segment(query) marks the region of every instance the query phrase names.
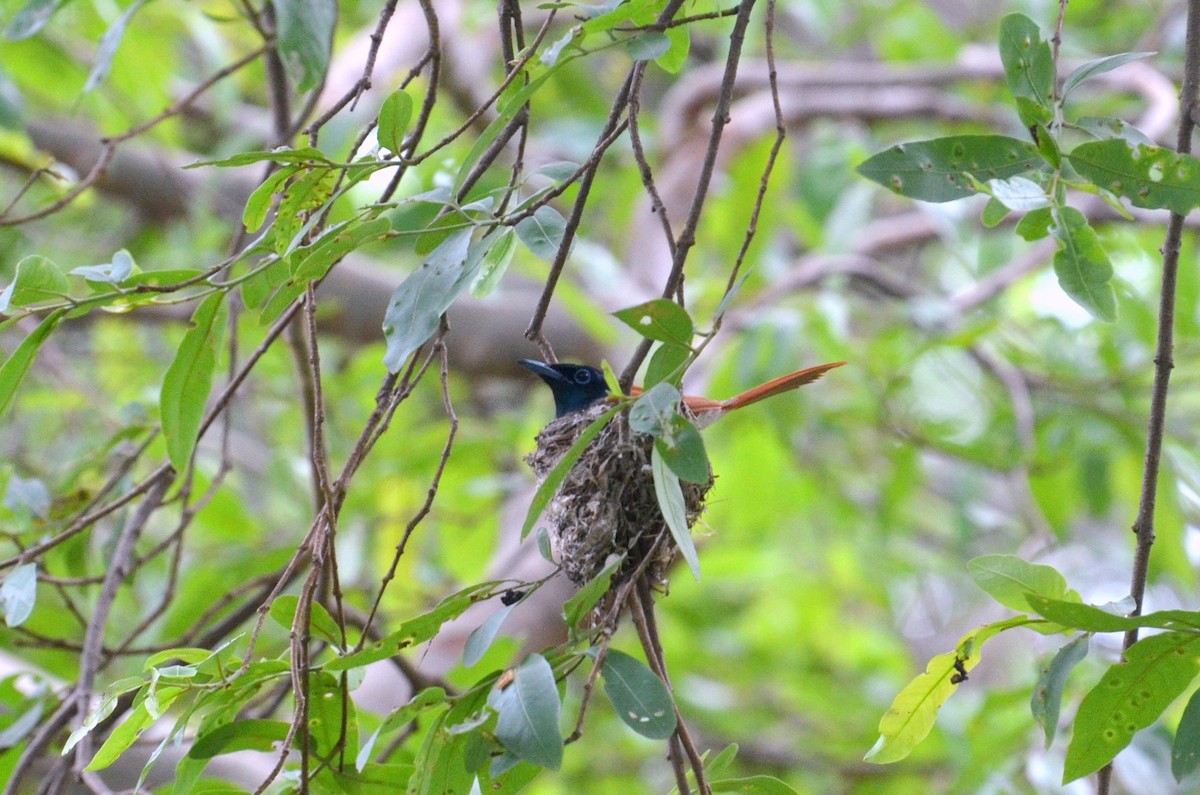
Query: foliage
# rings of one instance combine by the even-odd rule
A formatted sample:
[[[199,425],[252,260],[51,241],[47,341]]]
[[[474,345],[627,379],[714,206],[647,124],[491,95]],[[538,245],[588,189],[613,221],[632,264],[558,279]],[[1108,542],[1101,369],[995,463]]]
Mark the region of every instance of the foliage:
[[[1185,216],[1200,205],[1197,159],[1169,148],[1160,99],[1184,61],[1175,8],[1074,3],[1057,31],[1022,14],[949,21],[932,4],[610,3],[368,5],[324,0],[109,6],[27,0],[9,10],[0,65],[0,145],[11,168],[0,180],[0,526],[6,546],[0,564],[0,780],[55,782],[168,792],[597,792],[689,789],[718,792],[1051,792],[1130,753],[1155,760],[1155,791],[1188,791],[1200,761],[1199,650],[1191,546],[1200,482],[1191,387],[1200,292],[1193,268],[1179,273],[1176,363],[1146,600],[1127,599],[1130,522],[1143,496],[1147,401],[1156,351],[1164,210]],[[681,561],[665,595],[617,578],[621,557],[565,596],[540,516],[589,442],[623,412],[632,430],[654,437],[649,478]],[[615,400],[536,489],[516,464],[550,404],[508,368],[522,331],[544,356],[601,356]],[[810,363],[850,361],[807,393],[744,409],[702,433],[680,402],[698,384],[723,397]],[[709,478],[717,476],[704,523],[689,529],[682,488]],[[966,54],[981,42],[1000,58],[981,68]]]

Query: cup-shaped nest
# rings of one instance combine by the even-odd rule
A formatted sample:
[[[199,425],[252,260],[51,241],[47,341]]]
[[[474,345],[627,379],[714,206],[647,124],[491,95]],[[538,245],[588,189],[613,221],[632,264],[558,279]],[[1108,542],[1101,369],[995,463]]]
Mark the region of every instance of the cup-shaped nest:
[[[563,569],[574,584],[583,585],[603,569],[611,554],[625,554],[625,560],[612,579],[614,585],[627,579],[649,554],[645,571],[651,583],[661,584],[678,547],[665,528],[665,522],[656,494],[651,466],[652,435],[631,431],[624,411],[611,420],[593,440],[573,466],[543,514]],[[611,406],[600,403],[585,410],[574,412],[550,422],[536,437],[537,448],[525,458],[541,483],[585,429]],[[704,500],[713,483],[711,473],[704,484],[681,482],[689,529],[703,512]],[[654,545],[661,532],[664,541]]]

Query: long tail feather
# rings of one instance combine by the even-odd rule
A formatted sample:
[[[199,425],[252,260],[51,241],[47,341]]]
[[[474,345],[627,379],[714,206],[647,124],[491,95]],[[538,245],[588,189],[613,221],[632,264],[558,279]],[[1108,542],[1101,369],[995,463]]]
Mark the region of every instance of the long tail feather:
[[[731,398],[719,402],[720,407],[724,413],[749,405],[809,383],[818,379],[828,371],[847,364],[843,361],[813,366],[768,381]]]

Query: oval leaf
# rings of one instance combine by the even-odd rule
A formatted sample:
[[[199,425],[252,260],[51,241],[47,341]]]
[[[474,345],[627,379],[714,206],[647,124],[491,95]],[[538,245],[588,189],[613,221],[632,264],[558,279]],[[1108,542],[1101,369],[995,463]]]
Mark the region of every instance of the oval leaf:
[[[279,51],[298,91],[305,92],[317,86],[324,77],[330,57],[333,33],[337,20],[337,0],[277,0],[274,4],[278,16],[277,27]]]
[[[1183,216],[1200,206],[1200,159],[1161,147],[1130,144],[1120,138],[1080,144],[1067,157],[1078,172],[1098,186],[1128,199],[1136,207],[1152,209],[1165,208]]]
[[[566,222],[562,215],[548,205],[542,205],[530,216],[523,219],[516,224],[515,229],[517,236],[534,254],[544,259],[553,260],[562,244],[566,228]]]
[[[188,751],[187,756],[194,759],[207,759],[221,754],[244,750],[271,751],[277,742],[282,742],[287,736],[290,726],[289,722],[263,719],[246,719],[224,724],[199,737]]]
[[[1017,102],[1019,115],[1024,125],[1045,124],[1053,118],[1052,103],[1051,99],[1055,75],[1053,59],[1049,42],[1041,38],[1040,28],[1034,21],[1019,13],[1006,15],[1001,21],[999,39],[999,49],[1008,85]]]
[[[1054,599],[1062,597],[1067,591],[1067,583],[1064,577],[1052,567],[1029,563],[1014,556],[1004,555],[987,555],[972,559],[967,564],[969,572],[976,584],[1002,605],[1017,611],[1026,612],[1031,609],[1025,595],[1031,593]]]
[[[868,159],[856,169],[859,174],[897,193],[910,198],[933,202],[945,202],[973,195],[976,191],[966,174],[980,182],[1011,177],[1034,170],[1044,161],[1033,144],[1000,135],[962,135],[897,145]]]
[[[694,324],[687,312],[675,302],[665,299],[656,299],[642,304],[617,311],[612,314],[624,322],[644,337],[648,339],[690,347],[694,333]]]
[[[421,346],[436,331],[440,317],[467,284],[469,274],[465,268],[472,229],[463,229],[452,234],[435,249],[394,291],[385,314],[383,329],[387,345],[384,363],[390,372],[398,372],[409,356]]]
[[[16,566],[5,578],[0,587],[0,607],[3,611],[6,625],[10,627],[16,627],[23,623],[30,615],[36,602],[37,580],[37,563],[30,562]]]
[[[522,759],[549,769],[557,770],[561,765],[563,753],[563,743],[559,725],[561,703],[553,671],[547,661],[540,654],[530,654],[516,670],[514,679],[507,687],[492,690],[488,697],[488,703],[498,714],[495,735],[508,751]]]
[[[1113,267],[1096,233],[1081,212],[1071,207],[1062,207],[1056,212],[1051,230],[1059,245],[1053,264],[1058,281],[1064,292],[1098,319],[1110,322],[1116,320],[1117,310],[1115,295],[1112,285]]]
[[[1076,714],[1073,734],[1066,756],[1063,779],[1064,784],[1099,770],[1127,746],[1136,732],[1152,724],[1200,672],[1200,634],[1168,632],[1143,639],[1129,648],[1124,660],[1111,666],[1099,682],[1083,699]]]
[[[1200,767],[1200,691],[1194,691],[1181,716],[1172,747],[1172,772],[1177,781],[1181,781]]]
[[[601,669],[605,690],[621,720],[640,735],[652,739],[667,739],[673,735],[678,725],[673,698],[662,680],[643,663],[632,656],[611,648],[605,656]]]
[[[413,98],[403,90],[397,90],[387,97],[381,106],[378,120],[377,137],[380,144],[392,152],[398,155],[403,151],[404,136],[412,116],[414,107]]]
[[[465,643],[463,653],[463,667],[468,668],[473,667],[483,656],[494,641],[503,622],[515,607],[516,603],[509,605],[504,605],[490,616],[486,621],[472,632]]]

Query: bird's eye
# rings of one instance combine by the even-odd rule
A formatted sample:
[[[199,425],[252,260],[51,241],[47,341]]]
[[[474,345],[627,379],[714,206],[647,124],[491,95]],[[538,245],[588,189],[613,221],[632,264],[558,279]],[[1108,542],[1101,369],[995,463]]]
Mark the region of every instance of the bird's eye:
[[[582,369],[575,372],[574,379],[577,384],[588,384],[593,379],[591,374],[588,370]]]

